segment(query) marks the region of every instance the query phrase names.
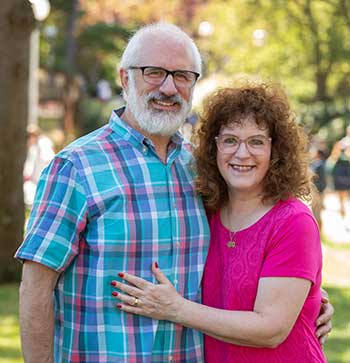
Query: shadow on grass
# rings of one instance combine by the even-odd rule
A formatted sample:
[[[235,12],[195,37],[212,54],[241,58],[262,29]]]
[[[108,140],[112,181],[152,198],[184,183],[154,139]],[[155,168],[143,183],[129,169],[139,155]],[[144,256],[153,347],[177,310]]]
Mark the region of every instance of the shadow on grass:
[[[9,347],[5,348],[0,348],[0,358],[17,359],[19,359],[15,362],[17,362],[21,359],[23,359],[22,355],[20,350],[14,347]]]
[[[346,363],[350,362],[350,354],[349,337],[339,338],[334,338],[330,337],[327,342],[324,349],[325,354],[327,358],[327,362],[330,363]]]
[[[0,287],[0,317],[3,318],[4,316],[13,315],[17,317],[18,315],[18,294],[19,284],[12,283],[10,284],[1,284]]]

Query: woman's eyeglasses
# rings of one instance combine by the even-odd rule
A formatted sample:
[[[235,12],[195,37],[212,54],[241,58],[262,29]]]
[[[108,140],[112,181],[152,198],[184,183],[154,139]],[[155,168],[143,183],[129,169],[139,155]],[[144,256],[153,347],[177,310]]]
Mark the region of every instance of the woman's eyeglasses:
[[[219,151],[224,154],[229,154],[237,152],[242,143],[244,143],[248,151],[252,154],[261,154],[265,152],[268,148],[270,144],[272,139],[263,135],[254,135],[249,137],[245,139],[242,139],[237,136],[228,134],[223,134],[215,137],[216,144]]]

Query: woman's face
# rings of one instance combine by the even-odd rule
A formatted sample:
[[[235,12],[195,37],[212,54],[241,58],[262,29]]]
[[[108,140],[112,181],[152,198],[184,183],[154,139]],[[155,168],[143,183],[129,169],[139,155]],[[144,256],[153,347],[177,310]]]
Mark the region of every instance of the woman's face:
[[[271,140],[267,129],[260,129],[252,116],[246,116],[240,124],[236,123],[229,124],[221,129],[217,139],[217,162],[218,168],[229,189],[229,192],[239,193],[260,194],[263,190],[263,181],[268,171],[269,167],[271,152]]]

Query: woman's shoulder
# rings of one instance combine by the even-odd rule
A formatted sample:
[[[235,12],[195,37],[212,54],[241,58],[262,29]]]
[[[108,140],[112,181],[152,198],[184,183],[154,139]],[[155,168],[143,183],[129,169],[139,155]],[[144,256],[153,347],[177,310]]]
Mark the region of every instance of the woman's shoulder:
[[[312,216],[312,213],[310,207],[302,201],[296,198],[289,198],[289,199],[278,202],[276,210],[277,214],[288,216],[292,217],[300,214],[304,214]]]
[[[309,207],[303,202],[295,198],[290,199],[279,203],[278,210],[275,214],[275,219],[271,221],[272,230],[271,247],[282,246],[289,246],[294,245],[293,249],[302,251],[306,242],[309,247],[314,246],[315,250],[319,250],[320,244],[320,234],[318,225]]]
[[[290,199],[278,202],[274,209],[274,214],[272,224],[276,227],[273,227],[277,230],[281,229],[283,230],[296,227],[300,225],[308,225],[310,229],[312,224],[317,228],[317,223],[314,217],[310,208],[302,201],[296,198],[290,198]]]

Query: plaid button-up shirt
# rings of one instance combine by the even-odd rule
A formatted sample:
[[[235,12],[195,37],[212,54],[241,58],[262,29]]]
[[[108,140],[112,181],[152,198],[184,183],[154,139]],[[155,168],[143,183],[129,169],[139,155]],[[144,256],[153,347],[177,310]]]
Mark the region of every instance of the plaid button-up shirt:
[[[167,162],[163,163],[157,156],[151,141],[124,123],[119,117],[120,111],[113,111],[109,124],[77,140],[59,153],[43,173],[39,183],[33,209],[28,224],[26,237],[16,254],[16,258],[31,260],[45,265],[61,273],[54,293],[55,303],[55,362],[106,363],[173,362],[196,363],[203,362],[202,349],[202,336],[199,332],[170,323],[125,313],[116,309],[110,282],[118,277],[118,272],[125,271],[155,282],[151,269],[152,262],[157,261],[160,267],[175,286],[181,295],[193,301],[200,302],[201,294],[200,286],[209,240],[209,230],[202,202],[194,192],[192,158],[189,145],[184,143],[179,133],[173,136],[169,148]]]

